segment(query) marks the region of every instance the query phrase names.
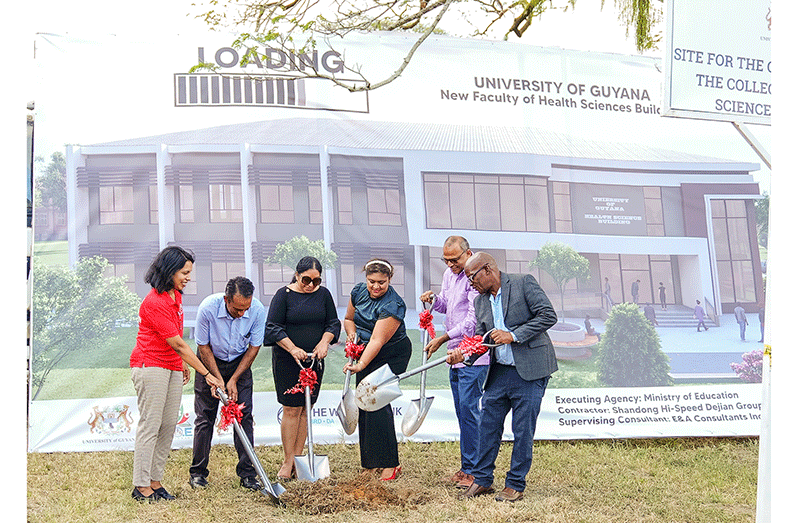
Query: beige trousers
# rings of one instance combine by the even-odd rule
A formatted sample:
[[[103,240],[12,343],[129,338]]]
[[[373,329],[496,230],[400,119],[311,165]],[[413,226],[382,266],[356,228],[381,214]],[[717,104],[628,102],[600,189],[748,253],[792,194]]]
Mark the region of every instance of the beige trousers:
[[[148,487],[152,481],[162,481],[164,474],[165,464],[170,451],[178,418],[183,386],[183,372],[173,371],[159,367],[132,367],[131,374],[132,381],[138,397],[139,419],[136,432],[133,465],[133,486]]]

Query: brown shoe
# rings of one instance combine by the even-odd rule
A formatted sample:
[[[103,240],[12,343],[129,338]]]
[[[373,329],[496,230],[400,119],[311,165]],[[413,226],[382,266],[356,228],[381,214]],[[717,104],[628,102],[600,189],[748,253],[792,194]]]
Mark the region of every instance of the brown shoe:
[[[479,496],[493,493],[495,491],[493,487],[484,487],[479,485],[474,481],[469,488],[457,496],[461,499],[467,498],[471,498]]]
[[[456,483],[456,488],[461,489],[467,489],[473,484],[474,480],[474,476],[469,474],[464,474],[462,479]]]
[[[449,482],[453,483],[457,483],[462,480],[465,476],[466,475],[462,470],[458,470],[454,475],[449,478]]]
[[[523,499],[523,491],[517,491],[509,487],[505,487],[495,498],[496,501],[505,502],[515,502]]]

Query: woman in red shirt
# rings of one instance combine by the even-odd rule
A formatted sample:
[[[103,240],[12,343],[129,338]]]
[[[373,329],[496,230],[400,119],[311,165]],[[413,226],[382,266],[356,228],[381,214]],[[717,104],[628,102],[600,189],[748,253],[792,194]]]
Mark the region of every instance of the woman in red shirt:
[[[189,365],[204,376],[215,396],[216,387],[224,388],[224,383],[209,372],[182,337],[183,329],[182,292],[188,282],[193,268],[194,257],[190,252],[177,246],[171,246],[162,250],[152,262],[145,276],[145,281],[153,287],[142,303],[139,312],[139,329],[135,347],[130,356],[131,376],[138,398],[139,420],[136,433],[134,452],[132,497],[140,502],[175,499],[161,484],[166,460],[169,453],[177,422],[183,387],[190,378]]]

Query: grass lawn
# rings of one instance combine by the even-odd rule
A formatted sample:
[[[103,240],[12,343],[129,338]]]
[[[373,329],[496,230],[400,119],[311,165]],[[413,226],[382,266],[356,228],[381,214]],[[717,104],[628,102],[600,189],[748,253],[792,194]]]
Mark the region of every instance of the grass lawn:
[[[35,241],[33,245],[33,263],[45,265],[68,265],[69,261],[68,254],[68,241]]]
[[[758,447],[757,438],[682,438],[668,439],[538,442],[523,501],[502,505],[489,496],[464,501],[457,499],[457,490],[443,481],[459,467],[459,446],[456,442],[402,443],[398,451],[404,472],[396,482],[385,482],[360,477],[358,445],[315,445],[315,454],[329,456],[331,476],[315,483],[294,481],[283,483],[285,508],[274,507],[263,494],[242,490],[235,472],[237,457],[231,445],[215,445],[211,451],[209,489],[193,491],[187,483],[192,450],[182,449],[171,452],[163,483],[178,499],[144,506],[131,499],[132,452],[28,454],[27,513],[29,523],[98,522],[172,522],[209,521],[239,523],[244,521],[354,523],[397,522],[470,522],[625,523],[634,522],[749,523],[755,520]],[[282,457],[282,448],[261,446],[255,449],[272,482]],[[499,451],[494,486],[502,489],[512,447],[505,442]]]

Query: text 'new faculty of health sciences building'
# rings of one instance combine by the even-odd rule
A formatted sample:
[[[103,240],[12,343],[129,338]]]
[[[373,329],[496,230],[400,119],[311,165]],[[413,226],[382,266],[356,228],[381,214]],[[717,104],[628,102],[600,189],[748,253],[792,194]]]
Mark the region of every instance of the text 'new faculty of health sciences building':
[[[440,260],[442,243],[451,233],[466,236],[473,249],[490,252],[504,271],[533,273],[552,297],[560,295],[549,277],[528,265],[547,241],[567,243],[589,260],[591,276],[587,282],[571,281],[564,308],[575,313],[601,309],[601,290],[607,277],[614,302],[631,301],[631,284],[640,279],[639,303],[657,302],[660,281],[667,289],[667,303],[692,306],[699,299],[711,315],[730,312],[737,301],[753,312],[764,295],[753,204],[760,191],[750,172],[759,169],[757,164],[727,161],[628,144],[609,144],[573,138],[537,129],[293,118],[211,128],[86,146],[69,146],[67,153],[71,259],[102,255],[141,297],[148,291],[142,275],[155,254],[168,244],[178,244],[196,252],[195,276],[184,297],[189,314],[208,293],[221,292],[230,277],[244,274],[255,282],[258,294],[267,306],[276,289],[288,283],[294,270],[263,263],[278,244],[297,236],[321,240],[338,255],[339,267],[325,271],[325,282],[342,308],[354,283],[364,280],[360,268],[371,257],[382,257],[396,265],[393,285],[412,309],[421,291],[438,288],[445,265]]]

